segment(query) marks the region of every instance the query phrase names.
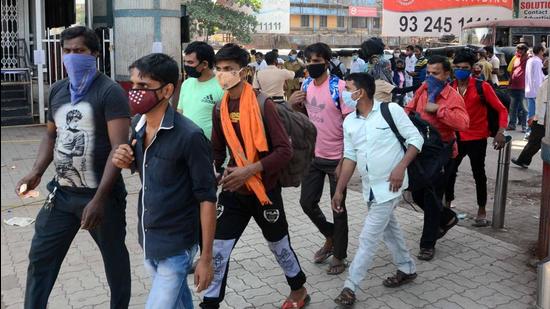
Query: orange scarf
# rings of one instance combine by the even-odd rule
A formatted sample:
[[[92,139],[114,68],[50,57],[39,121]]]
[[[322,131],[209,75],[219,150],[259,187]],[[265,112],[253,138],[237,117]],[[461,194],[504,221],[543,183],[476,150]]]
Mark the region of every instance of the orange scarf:
[[[220,113],[223,132],[234,159],[238,167],[243,167],[259,161],[259,152],[266,152],[269,150],[262,119],[260,108],[255,94],[251,85],[245,82],[240,99],[239,111],[240,115],[239,124],[242,137],[244,144],[244,150],[233,127],[230,117],[228,104],[229,100],[229,95],[226,91],[221,102]],[[267,195],[262,181],[261,172],[249,178],[245,184],[246,188],[252,191],[263,205],[272,204]]]

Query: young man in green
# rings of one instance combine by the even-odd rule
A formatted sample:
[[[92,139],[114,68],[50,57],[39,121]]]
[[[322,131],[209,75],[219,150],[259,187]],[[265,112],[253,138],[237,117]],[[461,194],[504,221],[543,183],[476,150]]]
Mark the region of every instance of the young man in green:
[[[216,79],[212,70],[214,59],[214,51],[212,47],[204,42],[195,41],[189,44],[184,52],[184,68],[188,78],[186,79],[181,87],[178,107],[178,111],[190,119],[201,128],[208,139],[210,139],[212,127],[212,110],[216,103],[220,102],[224,93]]]

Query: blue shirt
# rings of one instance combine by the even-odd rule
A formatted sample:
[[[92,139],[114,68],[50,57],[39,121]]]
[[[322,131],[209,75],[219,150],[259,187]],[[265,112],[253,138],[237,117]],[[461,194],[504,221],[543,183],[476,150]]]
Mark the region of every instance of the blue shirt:
[[[200,210],[200,203],[204,201],[216,202],[216,182],[213,169],[213,162],[210,144],[200,128],[187,118],[168,107],[156,135],[147,149],[143,148],[146,123],[146,115],[141,116],[133,129],[137,142],[135,146],[135,163],[140,175],[142,186],[139,196],[138,205],[138,226],[139,242],[144,251],[146,259],[152,258],[159,259],[173,256],[197,243],[200,230],[199,218]]]
[[[344,135],[344,157],[357,163],[357,167],[361,175],[363,188],[363,195],[366,201],[371,201],[370,195],[371,189],[376,203],[382,203],[400,196],[408,186],[407,172],[402,186],[398,192],[390,192],[389,187],[389,177],[391,173],[404,156],[404,152],[400,143],[383,117],[380,108],[380,102],[375,101],[372,110],[366,117],[359,115],[357,111],[348,115],[343,123]],[[405,139],[407,145],[412,145],[420,151],[424,141],[422,136],[401,107],[395,103],[389,103],[389,110],[400,133]]]

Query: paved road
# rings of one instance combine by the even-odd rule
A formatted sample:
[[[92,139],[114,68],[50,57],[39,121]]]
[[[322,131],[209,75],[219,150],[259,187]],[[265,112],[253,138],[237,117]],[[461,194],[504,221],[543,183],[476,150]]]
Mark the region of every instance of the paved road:
[[[396,289],[382,287],[381,281],[395,271],[386,247],[380,246],[369,276],[358,293],[358,308],[529,308],[535,301],[536,273],[526,265],[530,257],[527,248],[514,243],[520,241],[533,243],[536,239],[537,189],[540,193],[540,159],[536,160],[533,170],[511,169],[511,196],[508,204],[507,231],[495,233],[490,229],[472,229],[467,220],[451,230],[438,245],[436,257],[432,262],[418,262],[418,279],[412,284]],[[234,251],[230,266],[227,294],[223,308],[275,308],[281,304],[288,292],[284,277],[255,223],[251,222]],[[87,231],[80,231],[72,245],[50,298],[50,308],[108,308],[109,294],[100,254]],[[299,189],[284,189],[283,195],[293,244],[308,279],[306,286],[312,298],[311,308],[334,308],[333,299],[342,287],[346,275],[330,276],[324,274],[328,265],[316,265],[311,262],[312,256],[322,243],[323,239],[301,210],[298,203]],[[2,188],[1,192],[2,220],[12,216],[35,216],[46,193],[43,182],[41,186],[41,197],[35,200],[21,200],[12,193],[16,181],[29,170],[36,155],[42,127],[28,128],[3,128],[1,134]],[[14,227],[1,224],[1,260],[2,308],[22,308],[29,246],[34,226]],[[137,242],[136,198],[140,186],[138,177],[124,173],[129,193],[127,211],[128,233],[126,242],[131,255],[132,273],[132,308],[143,308],[150,285],[150,279],[142,264],[143,254]],[[357,241],[367,210],[360,193],[351,190],[348,196],[350,235],[350,258],[357,250]],[[415,254],[422,227],[422,215],[405,206],[396,211],[409,247]],[[474,213],[473,182],[467,161],[462,167],[458,183],[457,210]],[[494,179],[494,155],[488,158],[488,175]],[[324,194],[321,203],[328,210],[329,196]],[[51,167],[43,178],[48,180],[52,175]]]

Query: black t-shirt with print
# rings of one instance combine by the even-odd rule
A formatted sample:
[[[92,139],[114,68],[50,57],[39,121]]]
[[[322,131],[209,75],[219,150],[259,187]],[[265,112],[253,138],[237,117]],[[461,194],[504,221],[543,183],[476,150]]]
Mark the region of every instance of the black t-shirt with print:
[[[130,117],[130,112],[127,95],[121,87],[102,73],[98,73],[86,94],[81,101],[72,105],[69,88],[69,80],[65,79],[57,82],[51,87],[49,98],[48,121],[54,122],[57,128],[57,135],[54,150],[54,163],[56,171],[57,181],[62,188],[72,191],[94,193],[100,183],[108,157],[112,149],[108,135],[107,122],[114,119]],[[122,178],[119,177],[116,187],[123,186]]]

